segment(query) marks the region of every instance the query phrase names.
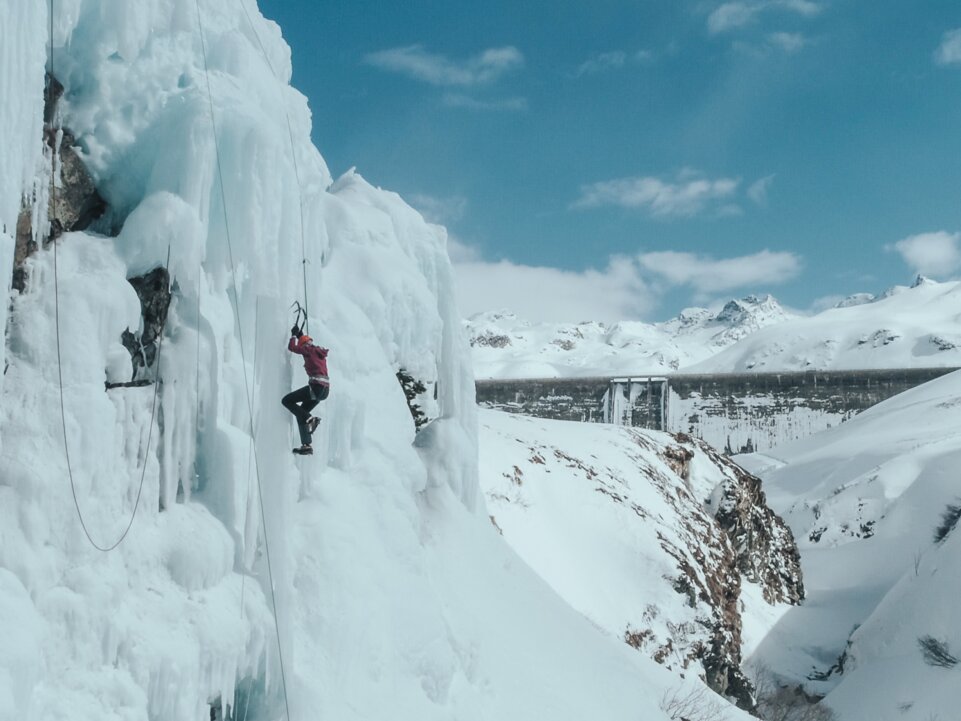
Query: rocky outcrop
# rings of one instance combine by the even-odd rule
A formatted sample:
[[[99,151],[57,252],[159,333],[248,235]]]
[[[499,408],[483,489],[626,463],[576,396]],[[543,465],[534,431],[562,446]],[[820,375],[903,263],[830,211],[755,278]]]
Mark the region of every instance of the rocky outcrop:
[[[161,266],[145,274],[128,279],[140,299],[142,315],[142,332],[138,335],[128,330],[124,331],[121,339],[123,344],[131,354],[132,364],[132,382],[152,380],[155,375],[154,366],[159,348],[160,338],[163,332],[171,298],[169,272]]]
[[[676,560],[679,574],[673,581],[674,590],[687,597],[688,606],[699,609],[700,622],[708,632],[708,638],[693,645],[691,650],[701,662],[708,685],[718,693],[734,700],[742,708],[753,711],[755,704],[754,688],[741,668],[741,619],[740,596],[742,581],[758,583],[767,602],[798,604],[804,596],[799,553],[789,528],[767,505],[760,481],[705,443],[684,434],[675,434],[676,445],[665,446],[660,452],[661,457],[686,484],[681,488],[668,479],[652,478],[662,495],[674,505],[688,541],[682,549],[659,535],[662,547]],[[717,488],[691,488],[690,463],[697,453],[705,454],[723,473],[723,480]]]
[[[68,129],[57,126],[57,106],[64,89],[57,79],[48,74],[45,96],[43,140],[47,147],[48,157],[54,157],[59,174],[55,192],[50,193],[47,209],[47,216],[50,224],[48,236],[44,240],[44,246],[65,232],[84,230],[105,213],[107,207],[82,159],[74,136]],[[33,228],[33,204],[27,201],[21,211],[17,224],[12,284],[14,289],[23,292],[28,281],[24,262],[37,248],[37,229]]]
[[[767,504],[761,480],[749,473],[705,443],[698,441],[700,448],[718,466],[727,469],[728,473],[713,504],[714,518],[730,540],[735,551],[738,570],[744,578],[760,585],[765,600],[771,603],[799,604],[805,596],[799,551],[790,528]]]

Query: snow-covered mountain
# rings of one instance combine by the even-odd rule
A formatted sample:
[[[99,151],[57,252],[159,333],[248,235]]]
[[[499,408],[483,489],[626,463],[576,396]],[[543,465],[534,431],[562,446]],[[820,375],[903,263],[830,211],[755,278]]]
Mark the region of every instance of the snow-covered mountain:
[[[706,373],[961,366],[961,281],[939,282],[920,277],[911,287],[897,286],[877,296],[865,293],[853,295],[827,310],[808,317],[788,313],[770,296],[732,300],[718,313],[696,308],[683,311],[678,317],[663,323],[622,322],[610,326],[595,322],[576,324],[537,324],[524,321],[505,311],[478,315],[465,322],[471,343],[476,377],[507,379],[681,372]]]
[[[676,371],[708,358],[762,328],[796,317],[784,310],[771,295],[761,297],[752,296],[728,302],[718,313],[702,308],[688,308],[671,321],[651,324],[633,321],[625,321],[609,325],[597,322],[586,322],[577,324],[531,323],[518,318],[509,311],[481,313],[465,322],[472,347],[476,378],[564,377]]]
[[[769,500],[791,525],[801,551],[808,602],[787,612],[757,649],[754,659],[818,693],[827,693],[826,701],[843,721],[947,719],[957,717],[961,667],[961,622],[956,607],[961,585],[961,493],[957,479],[961,450],[961,374],[953,373],[883,402],[840,426],[761,455],[738,458],[762,476]]]
[[[224,0],[69,0],[48,5],[38,2],[0,2],[0,274],[18,287],[0,308],[5,330],[0,408],[0,720],[264,719],[655,720],[673,717],[664,695],[698,689],[592,625],[525,565],[490,525],[478,485],[477,424],[469,350],[456,309],[443,229],[428,225],[396,195],[373,187],[353,171],[335,181],[310,141],[310,114],[304,98],[289,86],[291,58],[278,29],[247,3]],[[331,389],[311,458],[293,460],[292,421],[278,399],[305,378],[284,350],[293,299],[308,304],[311,334],[330,350]],[[438,392],[424,395],[433,421],[418,434],[396,375],[400,368]],[[136,362],[152,385],[115,385],[133,379]],[[45,70],[54,76],[45,108]],[[745,718],[731,706],[721,717]]]
[[[754,706],[754,691],[741,668],[742,654],[750,654],[776,619],[804,596],[797,548],[783,521],[768,508],[759,481],[709,447],[686,436],[612,426],[537,419],[494,411],[481,411],[481,482],[491,519],[514,549],[563,597],[605,631],[672,670],[698,673],[719,693],[736,699],[744,707]]]
[[[787,370],[895,368],[935,366],[961,367],[961,281],[940,282],[919,278],[912,287],[896,286],[878,297],[860,295],[811,317],[794,318],[774,327],[762,328],[736,344],[692,367],[693,372],[765,371]]]

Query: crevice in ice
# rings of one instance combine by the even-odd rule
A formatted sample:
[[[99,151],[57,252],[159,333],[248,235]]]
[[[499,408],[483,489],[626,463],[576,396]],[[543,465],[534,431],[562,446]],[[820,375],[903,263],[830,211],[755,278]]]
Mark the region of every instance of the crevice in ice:
[[[229,701],[225,701],[224,696],[220,695],[210,701],[210,721],[260,721],[271,718],[271,710],[275,714],[277,710],[277,702],[276,693],[272,694],[268,690],[265,676],[261,675],[255,678],[250,676],[240,679],[236,684],[232,695],[228,694]]]

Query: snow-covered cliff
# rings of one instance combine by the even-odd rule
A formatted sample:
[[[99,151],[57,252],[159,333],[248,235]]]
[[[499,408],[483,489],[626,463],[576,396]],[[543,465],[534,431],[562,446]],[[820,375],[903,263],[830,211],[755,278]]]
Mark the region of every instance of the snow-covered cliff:
[[[478,487],[476,420],[469,352],[454,303],[443,229],[428,225],[396,195],[374,188],[353,171],[333,183],[323,159],[309,143],[310,114],[304,97],[289,87],[290,57],[277,26],[261,17],[252,3],[229,0],[58,0],[51,22],[43,3],[0,4],[0,270],[9,289],[18,216],[37,248],[22,263],[23,290],[0,306],[5,329],[0,445],[0,719],[200,719],[215,711],[253,719],[507,719],[666,719],[657,700],[684,683],[598,629],[567,605],[510,550],[487,521]],[[278,398],[304,378],[284,349],[292,300],[308,303],[311,335],[330,350],[332,393],[322,407],[314,457],[294,461],[292,423]],[[158,362],[159,386],[104,388],[132,371],[124,330],[143,341],[140,299],[127,280],[168,263],[171,295]],[[47,244],[51,160],[61,168],[72,144],[107,207],[87,229],[74,227]],[[429,410],[434,420],[417,435],[395,372],[401,367],[438,390]],[[47,134],[43,123],[45,68],[64,88]],[[94,541],[108,547],[133,519],[126,539],[111,553],[97,552],[84,536],[80,516]]]

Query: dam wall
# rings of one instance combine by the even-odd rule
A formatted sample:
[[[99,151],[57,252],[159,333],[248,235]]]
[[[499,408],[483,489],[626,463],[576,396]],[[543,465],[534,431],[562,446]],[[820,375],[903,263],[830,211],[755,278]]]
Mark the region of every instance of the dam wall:
[[[838,424],[888,398],[957,369],[951,368],[915,368],[905,369],[782,372],[775,373],[685,374],[476,381],[477,401],[481,406],[546,418],[606,423],[692,434],[729,453],[766,450],[781,443],[802,438]]]

